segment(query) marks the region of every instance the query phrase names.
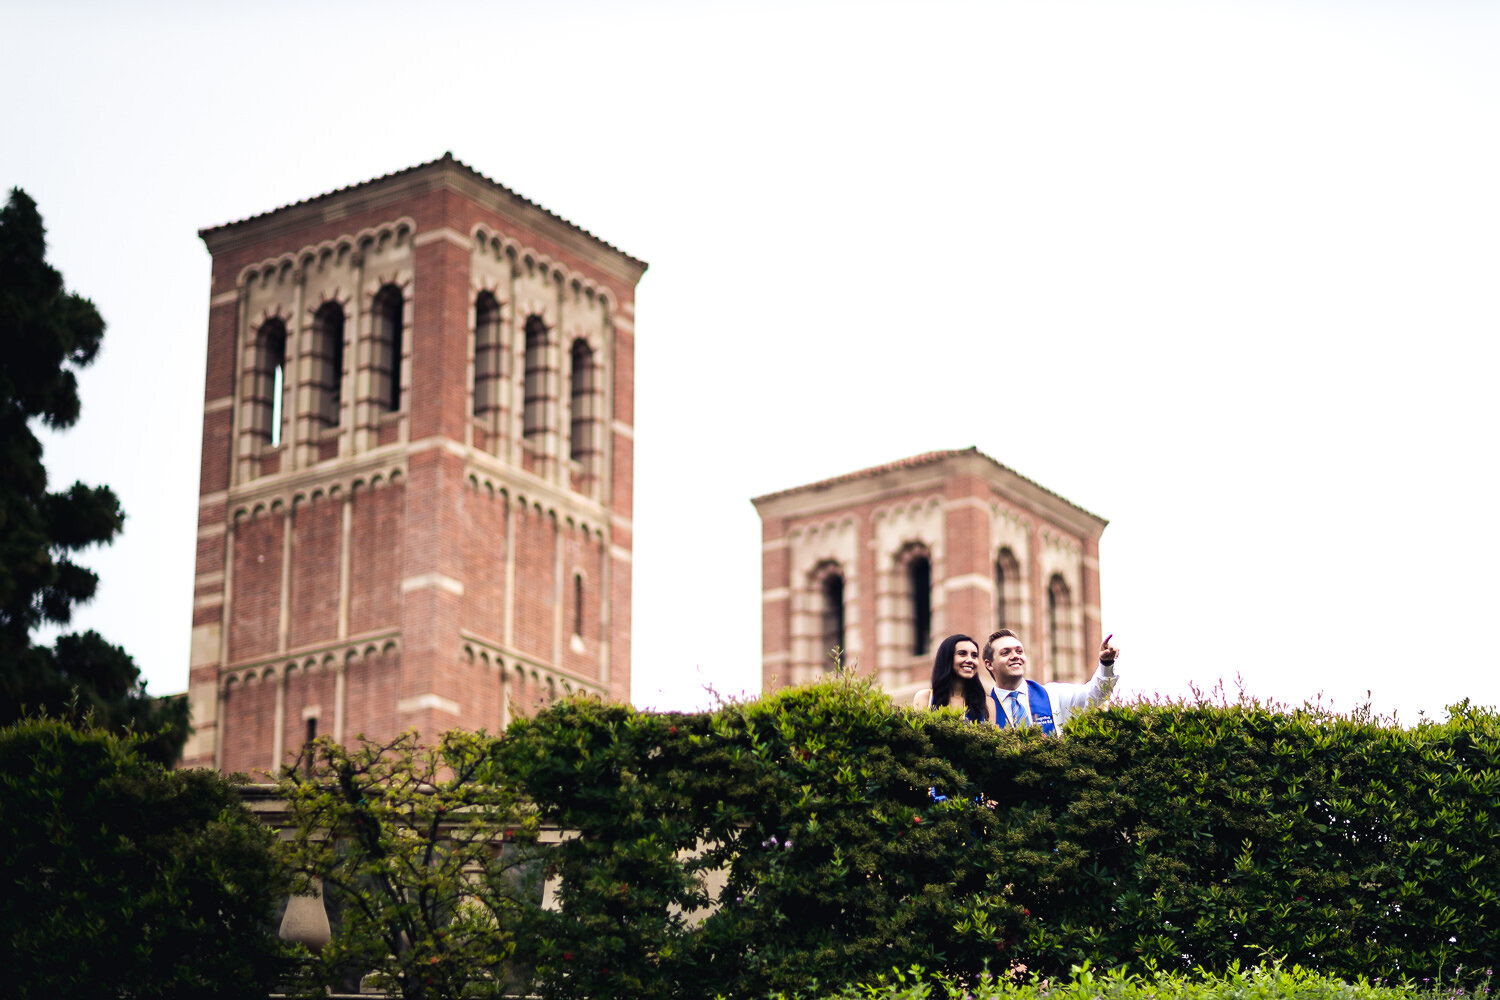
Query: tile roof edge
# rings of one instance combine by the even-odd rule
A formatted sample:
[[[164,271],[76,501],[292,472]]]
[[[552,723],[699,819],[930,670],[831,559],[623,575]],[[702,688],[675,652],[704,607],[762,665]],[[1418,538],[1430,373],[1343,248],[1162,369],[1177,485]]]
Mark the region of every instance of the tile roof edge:
[[[512,199],[539,212],[608,250],[625,258],[644,269],[649,265],[578,225],[487,176],[459,160],[450,152],[445,152],[441,157],[293,202],[243,218],[198,230],[198,237],[205,238],[209,235],[263,220],[273,215],[366,188],[425,170],[449,164],[462,170]]]
[[[756,505],[805,491],[821,489],[902,469],[917,468],[952,458],[971,455],[984,459],[996,467],[1075,509],[1091,518],[1107,524],[1107,520],[982,452],[975,445],[965,449],[955,449],[927,452],[798,486],[777,491],[752,498],[751,502]]]

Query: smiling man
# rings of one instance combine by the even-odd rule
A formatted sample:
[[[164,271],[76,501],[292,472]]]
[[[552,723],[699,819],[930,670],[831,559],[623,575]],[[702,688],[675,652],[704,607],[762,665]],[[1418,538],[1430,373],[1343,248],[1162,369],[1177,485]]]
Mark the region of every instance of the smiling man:
[[[1008,629],[1001,629],[991,634],[983,650],[983,659],[988,671],[980,671],[979,676],[994,706],[995,720],[1002,728],[1011,725],[1039,725],[1046,733],[1057,733],[1072,711],[1108,700],[1116,681],[1114,665],[1120,651],[1110,643],[1111,635],[1101,645],[1098,668],[1087,684],[1075,684],[1056,682],[1042,684],[1025,678],[1027,660],[1022,642],[1016,633]]]

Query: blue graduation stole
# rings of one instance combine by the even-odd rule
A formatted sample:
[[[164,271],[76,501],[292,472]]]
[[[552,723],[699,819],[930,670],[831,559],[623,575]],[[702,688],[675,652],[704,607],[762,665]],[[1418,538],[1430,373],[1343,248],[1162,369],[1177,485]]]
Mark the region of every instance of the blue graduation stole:
[[[1055,734],[1056,730],[1049,697],[1043,685],[1027,678],[1029,709],[1032,722],[1040,726],[1045,734]],[[996,704],[996,724],[1003,729],[1011,724],[1009,717],[1000,694],[1001,689],[997,687],[991,690],[991,696]]]

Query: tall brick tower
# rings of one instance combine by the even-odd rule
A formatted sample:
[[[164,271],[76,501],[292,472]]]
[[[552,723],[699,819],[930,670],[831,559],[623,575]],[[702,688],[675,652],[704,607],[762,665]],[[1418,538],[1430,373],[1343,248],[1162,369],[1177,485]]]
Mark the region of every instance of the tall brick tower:
[[[754,499],[763,524],[763,685],[766,690],[818,678],[833,665],[827,651],[838,646],[899,699],[928,684],[936,644],[946,635],[961,631],[982,643],[996,627],[1011,627],[1023,637],[1031,662],[1029,676],[1038,681],[1087,679],[1101,635],[1098,542],[1107,522],[972,448],[929,453]]]
[[[413,727],[427,737],[452,728],[499,728],[515,713],[573,690],[628,700],[630,661],[634,290],[647,265],[447,156],[438,160],[201,233],[213,257],[190,681],[194,728],[183,763],[252,773],[273,771],[313,735],[383,739]]]

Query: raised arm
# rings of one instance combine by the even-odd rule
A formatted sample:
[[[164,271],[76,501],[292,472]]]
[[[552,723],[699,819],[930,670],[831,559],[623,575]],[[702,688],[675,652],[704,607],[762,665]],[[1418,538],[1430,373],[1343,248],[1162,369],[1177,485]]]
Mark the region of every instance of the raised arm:
[[[1062,708],[1064,712],[1103,702],[1109,698],[1117,681],[1114,666],[1119,656],[1119,649],[1111,644],[1112,634],[1101,644],[1098,667],[1088,682],[1084,684],[1050,683],[1046,686],[1054,701],[1054,709]]]
[[[1086,688],[1086,696],[1082,704],[1093,705],[1108,699],[1116,683],[1114,665],[1119,655],[1119,649],[1110,643],[1114,635],[1110,634],[1101,644],[1098,661],[1099,665]]]

